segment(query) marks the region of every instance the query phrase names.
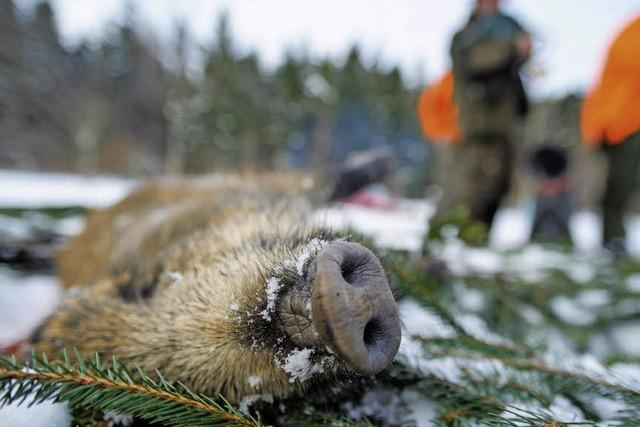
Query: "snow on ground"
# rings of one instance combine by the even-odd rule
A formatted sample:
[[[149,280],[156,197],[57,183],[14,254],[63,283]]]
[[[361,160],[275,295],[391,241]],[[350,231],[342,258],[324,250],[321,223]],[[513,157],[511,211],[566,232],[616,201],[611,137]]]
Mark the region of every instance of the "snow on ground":
[[[6,170],[0,170],[0,207],[40,208],[45,207],[65,207],[74,206],[103,207],[114,203],[121,199],[135,185],[135,181],[106,176],[96,176],[92,177],[58,173],[40,173]]]
[[[50,276],[36,275],[25,276],[0,266],[0,347],[8,346],[29,337],[34,328],[47,316],[51,313],[60,300],[61,292],[56,279]]]
[[[0,406],[0,425],[10,427],[69,427],[72,423],[72,418],[66,403],[53,403],[49,401],[44,402],[30,407],[25,403],[21,405],[16,404]]]
[[[435,210],[434,206],[424,201],[404,199],[399,201],[393,209],[378,209],[349,204],[337,204],[318,211],[315,218],[318,223],[338,228],[352,228],[357,231],[371,236],[379,246],[397,249],[419,250],[422,244],[422,237],[427,230],[427,220]]]

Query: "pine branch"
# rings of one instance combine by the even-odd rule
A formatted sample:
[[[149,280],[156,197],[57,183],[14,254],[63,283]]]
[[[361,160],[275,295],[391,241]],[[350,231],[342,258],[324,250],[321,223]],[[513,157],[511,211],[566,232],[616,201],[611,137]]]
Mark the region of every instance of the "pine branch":
[[[430,348],[430,354],[440,356],[460,356],[477,358],[478,353],[482,353],[482,358],[486,360],[494,360],[512,368],[529,372],[535,372],[556,377],[565,378],[591,384],[595,386],[607,388],[625,394],[634,398],[640,399],[640,390],[628,387],[622,384],[606,380],[600,377],[589,376],[587,373],[579,372],[552,366],[537,358],[518,358],[511,354],[501,345],[494,345],[489,343],[459,338],[426,338],[419,336],[413,336]]]
[[[32,355],[31,363],[19,364],[14,358],[8,359],[0,357],[0,405],[16,403],[20,404],[30,401],[29,405],[52,399],[57,402],[67,401],[71,409],[87,410],[112,411],[167,425],[180,427],[195,426],[230,425],[237,426],[261,426],[260,421],[240,412],[223,399],[223,405],[218,404],[210,398],[193,392],[181,383],[173,385],[156,370],[157,380],[154,380],[137,367],[135,374],[114,358],[108,367],[103,364],[97,354],[93,361],[86,361],[78,356],[73,362],[65,352],[63,356],[63,363],[49,363],[45,354],[41,359]]]
[[[426,281],[423,283],[415,278],[413,274],[398,264],[391,261],[388,266],[395,276],[409,286],[403,289],[421,303],[425,303],[434,310],[436,314],[450,326],[454,329],[456,333],[462,336],[469,336],[464,327],[457,322],[452,314],[443,306],[438,297],[431,292],[425,285]]]

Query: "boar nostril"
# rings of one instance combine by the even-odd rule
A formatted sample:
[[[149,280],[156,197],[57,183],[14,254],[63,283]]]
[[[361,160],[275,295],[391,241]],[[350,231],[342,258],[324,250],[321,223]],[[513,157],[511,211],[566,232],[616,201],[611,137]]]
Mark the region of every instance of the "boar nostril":
[[[312,322],[322,341],[344,359],[354,371],[369,374],[380,371],[390,364],[398,349],[400,341],[400,324],[396,306],[383,267],[372,252],[358,244],[346,242],[328,244],[315,259],[315,276],[312,291]]]
[[[356,269],[354,264],[349,262],[344,262],[341,266],[341,274],[344,280],[348,283],[352,285],[356,282]]]
[[[375,318],[369,321],[366,325],[364,329],[363,336],[363,340],[366,346],[370,347],[382,338],[384,333],[383,331],[381,322]]]

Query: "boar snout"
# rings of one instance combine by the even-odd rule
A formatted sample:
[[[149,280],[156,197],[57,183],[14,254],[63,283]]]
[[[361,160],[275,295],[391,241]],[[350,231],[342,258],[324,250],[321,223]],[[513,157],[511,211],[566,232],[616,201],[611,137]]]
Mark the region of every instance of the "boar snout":
[[[382,266],[377,258],[370,250],[356,243],[335,242],[322,249],[315,259],[315,277],[312,290],[312,323],[324,343],[333,351],[346,360],[354,371],[367,374],[379,372],[390,364],[398,350],[401,335],[399,318],[396,305]]]

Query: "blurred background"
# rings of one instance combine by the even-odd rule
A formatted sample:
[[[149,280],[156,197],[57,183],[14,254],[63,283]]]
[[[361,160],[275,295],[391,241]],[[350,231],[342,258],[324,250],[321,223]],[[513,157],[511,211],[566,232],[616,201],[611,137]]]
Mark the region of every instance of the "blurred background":
[[[133,178],[169,173],[199,173],[221,170],[310,169],[322,174],[350,153],[378,146],[390,146],[399,161],[390,181],[398,193],[420,198],[431,179],[435,152],[420,133],[414,108],[420,91],[449,67],[449,45],[452,34],[465,21],[474,2],[459,0],[442,5],[437,2],[410,1],[400,7],[379,1],[327,2],[305,5],[292,1],[88,1],[81,3],[66,1],[1,0],[0,5],[0,169],[61,171],[85,174],[117,174]],[[534,55],[523,74],[535,103],[526,127],[525,144],[541,144],[551,133],[561,145],[580,148],[577,117],[584,90],[595,76],[612,33],[640,5],[640,1],[626,0],[610,4],[597,1],[532,2],[513,0],[504,2],[504,10],[515,15],[533,33]],[[580,203],[589,204],[588,195],[578,189]]]

